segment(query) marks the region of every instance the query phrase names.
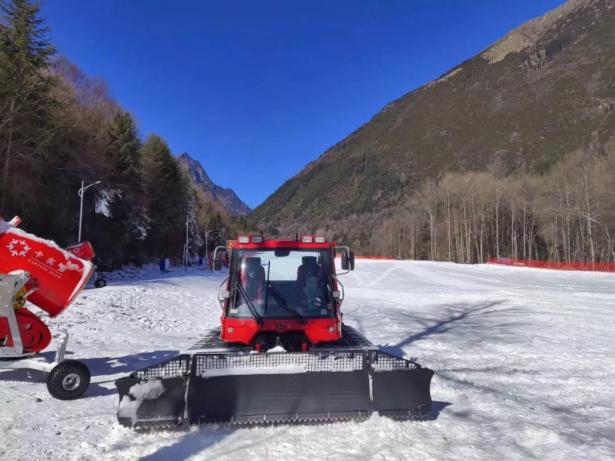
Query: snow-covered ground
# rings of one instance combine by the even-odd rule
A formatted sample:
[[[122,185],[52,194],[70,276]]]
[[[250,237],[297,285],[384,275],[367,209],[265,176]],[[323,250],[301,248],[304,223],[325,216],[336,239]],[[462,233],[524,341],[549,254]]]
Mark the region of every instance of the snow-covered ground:
[[[51,399],[36,373],[0,370],[0,459],[50,459],[245,460],[292,459],[296,460],[517,459],[615,459],[615,274],[564,272],[483,265],[477,266],[420,262],[357,261],[357,270],[343,279],[346,286],[345,321],[358,328],[375,343],[387,346],[390,350],[412,356],[435,371],[432,387],[435,411],[433,420],[422,422],[396,422],[376,416],[362,422],[334,424],[240,428],[226,426],[195,428],[185,431],[140,433],[118,426],[115,417],[117,398],[112,381],[132,370],[151,364],[193,344],[207,329],[218,324],[219,310],[215,297],[221,278],[201,271],[133,274],[134,278],[112,280],[108,288],[86,290],[62,317],[48,321],[53,329],[70,329],[72,357],[84,359],[93,372],[93,383],[85,398],[67,403]]]

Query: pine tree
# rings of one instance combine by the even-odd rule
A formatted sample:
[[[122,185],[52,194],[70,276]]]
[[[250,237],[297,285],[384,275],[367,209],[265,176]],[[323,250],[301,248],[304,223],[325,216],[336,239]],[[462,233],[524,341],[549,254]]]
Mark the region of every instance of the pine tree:
[[[189,199],[188,185],[178,163],[172,155],[167,143],[156,135],[151,135],[144,144],[142,150],[144,165],[149,214],[151,225],[148,241],[154,256],[167,256],[171,257],[180,255],[184,239],[185,222],[188,213]]]
[[[108,157],[112,164],[114,182],[122,187],[138,184],[142,171],[142,166],[140,150],[140,142],[137,135],[136,125],[133,118],[129,113],[122,111],[118,111],[107,131],[107,140],[108,144],[107,149]]]
[[[147,214],[145,208],[145,193],[143,183],[143,173],[139,140],[134,120],[129,113],[118,110],[105,132],[104,140],[108,173],[100,189],[102,197],[107,203],[107,216],[96,216],[91,212],[88,220],[96,224],[89,234],[94,243],[100,244],[99,256],[108,266],[116,267],[122,264],[140,262],[144,251],[143,244],[148,228]]]
[[[27,0],[11,0],[0,3],[0,11],[6,24],[0,26],[0,150],[2,162],[0,181],[0,212],[4,212],[11,196],[23,195],[11,190],[20,185],[19,177],[12,181],[14,172],[29,168],[37,157],[45,157],[44,149],[49,145],[55,134],[52,113],[57,103],[51,93],[57,80],[47,72],[50,58],[56,51],[46,38],[48,31],[39,15],[40,3]],[[30,175],[42,172],[29,171]]]

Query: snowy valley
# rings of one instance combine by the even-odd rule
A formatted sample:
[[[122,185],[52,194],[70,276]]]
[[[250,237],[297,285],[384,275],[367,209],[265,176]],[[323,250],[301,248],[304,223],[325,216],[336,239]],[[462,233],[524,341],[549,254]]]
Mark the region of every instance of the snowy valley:
[[[106,288],[85,290],[63,317],[45,320],[54,331],[70,330],[69,357],[83,359],[92,371],[92,384],[85,397],[68,403],[50,398],[37,372],[0,371],[1,431],[0,457],[4,459],[126,459],[166,460],[171,459],[297,459],[343,460],[358,459],[583,459],[606,460],[615,458],[615,411],[613,407],[615,371],[615,278],[614,274],[557,271],[482,265],[401,261],[358,261],[355,272],[343,277],[347,295],[343,308],[346,322],[386,349],[413,358],[435,371],[432,387],[434,410],[432,420],[420,422],[397,422],[376,415],[364,421],[316,425],[288,425],[257,427],[206,426],[177,431],[137,432],[120,426],[116,421],[117,397],[114,380],[136,369],[161,361],[192,345],[220,321],[216,293],[223,276],[195,269],[162,274],[154,270],[117,273]]]

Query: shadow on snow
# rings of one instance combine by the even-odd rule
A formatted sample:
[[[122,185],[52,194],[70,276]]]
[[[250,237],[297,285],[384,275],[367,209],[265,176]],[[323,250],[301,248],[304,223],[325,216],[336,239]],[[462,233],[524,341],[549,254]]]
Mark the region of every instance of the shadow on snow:
[[[397,313],[392,317],[403,317],[403,323],[410,321],[418,322],[422,328],[420,331],[412,334],[395,344],[387,344],[380,347],[383,351],[399,356],[404,356],[404,348],[411,344],[434,336],[446,334],[456,329],[464,327],[463,323],[471,318],[492,313],[488,310],[503,303],[505,301],[493,301],[467,307],[454,306],[453,309],[447,305],[448,310],[446,318],[436,319],[421,317],[408,312]],[[359,329],[363,333],[362,325],[359,322]],[[401,322],[402,319],[393,318],[392,320]]]
[[[117,357],[83,358],[78,359],[89,367],[93,381],[85,394],[84,398],[105,396],[116,393],[115,385],[110,385],[121,375],[126,375],[136,370],[162,362],[178,354],[177,350],[161,350],[163,351],[147,352]],[[0,370],[0,381],[25,382],[46,382],[47,374],[40,371],[25,369],[13,369],[11,370]],[[54,352],[45,352],[37,356],[49,361],[53,360]],[[105,375],[112,378],[104,380]],[[67,352],[67,356],[71,356],[72,352]]]

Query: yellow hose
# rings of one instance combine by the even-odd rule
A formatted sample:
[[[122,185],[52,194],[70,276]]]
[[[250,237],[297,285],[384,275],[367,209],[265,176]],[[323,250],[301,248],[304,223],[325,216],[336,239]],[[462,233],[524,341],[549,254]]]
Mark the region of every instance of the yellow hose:
[[[26,302],[26,297],[27,291],[25,287],[19,290],[16,294],[14,298],[13,304],[13,308],[16,310],[20,309],[24,307]]]

